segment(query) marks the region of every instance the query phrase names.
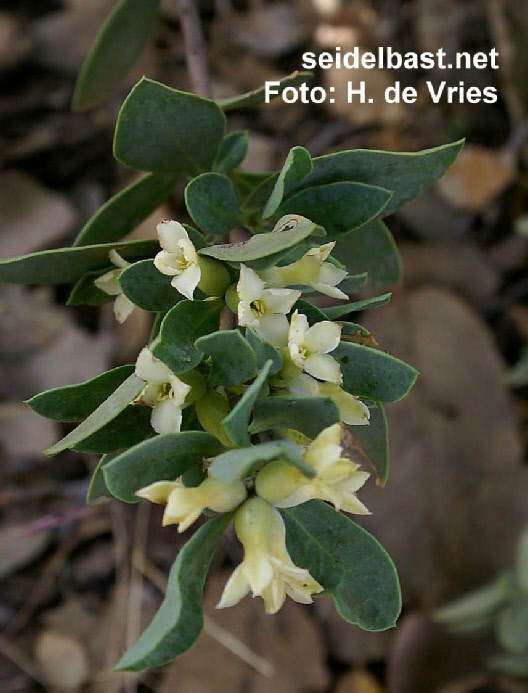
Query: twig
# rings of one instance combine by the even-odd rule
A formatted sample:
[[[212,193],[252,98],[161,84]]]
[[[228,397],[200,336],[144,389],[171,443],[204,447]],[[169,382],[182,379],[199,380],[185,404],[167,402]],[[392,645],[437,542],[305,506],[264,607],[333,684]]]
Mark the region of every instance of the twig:
[[[188,71],[193,91],[197,94],[209,98],[210,96],[210,84],[207,64],[205,44],[198,11],[194,0],[178,0],[178,10],[184,41],[185,52]]]
[[[256,653],[252,650],[243,642],[217,624],[207,616],[204,616],[204,631],[215,641],[254,669],[263,676],[269,677],[273,676],[275,669],[272,663]],[[162,572],[151,562],[144,556],[140,565],[136,564],[135,567],[143,572],[144,576],[164,594],[166,593],[167,585],[166,579]]]

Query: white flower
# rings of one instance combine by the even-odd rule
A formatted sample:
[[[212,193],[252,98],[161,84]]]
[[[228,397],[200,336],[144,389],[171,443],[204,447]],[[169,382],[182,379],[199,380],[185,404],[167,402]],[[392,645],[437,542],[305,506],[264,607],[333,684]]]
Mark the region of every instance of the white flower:
[[[326,396],[331,398],[339,409],[341,420],[348,425],[364,425],[369,424],[370,415],[370,411],[367,406],[356,397],[348,393],[335,383],[327,382],[320,382],[305,373],[301,373],[295,381],[286,387],[289,393],[299,396]]]
[[[290,356],[294,364],[316,378],[340,385],[343,382],[339,364],[329,353],[338,347],[341,333],[341,326],[330,321],[321,321],[310,327],[306,316],[295,311],[291,318],[288,340],[288,345]]]
[[[96,287],[105,293],[112,296],[116,296],[113,307],[115,316],[119,323],[123,323],[135,308],[134,303],[124,295],[119,283],[119,277],[123,270],[131,265],[119,255],[114,249],[109,252],[109,259],[116,267],[116,269],[111,270],[94,280]]]
[[[206,508],[221,513],[232,511],[244,501],[247,495],[246,486],[240,481],[225,483],[214,478],[209,477],[196,487],[184,487],[182,480],[156,482],[136,492],[137,496],[159,504],[166,504],[162,525],[178,524],[178,531],[183,532],[194,523]]]
[[[183,225],[175,221],[164,221],[156,226],[160,244],[163,249],[154,257],[154,264],[161,273],[173,277],[171,284],[175,288],[188,299],[192,300],[194,292],[201,278],[198,254]]]
[[[174,375],[165,363],[154,357],[149,348],[145,347],[140,353],[136,362],[135,374],[147,383],[137,400],[145,404],[153,407],[151,418],[151,425],[157,433],[180,432],[182,416],[182,406],[191,388]]]
[[[336,287],[347,275],[347,271],[336,267],[331,263],[325,262],[335,245],[334,241],[321,246],[312,248],[299,260],[287,266],[270,268],[262,273],[263,278],[271,285],[277,287],[284,287],[294,285],[308,286],[328,296],[338,299],[347,299],[348,295]]]
[[[313,499],[320,499],[332,503],[336,509],[356,514],[371,514],[355,494],[364,484],[370,475],[366,472],[358,471],[359,465],[342,456],[340,424],[336,424],[323,430],[308,447],[303,455],[306,462],[316,470],[315,478],[307,478],[298,469],[287,463],[279,460],[271,462],[260,471],[256,479],[256,490],[259,496],[278,507],[292,507]]]
[[[284,522],[278,511],[261,498],[253,497],[245,502],[235,515],[235,527],[236,533],[244,548],[244,560],[234,571],[226,585],[217,608],[233,606],[251,591],[253,595],[263,597],[266,613],[271,614],[276,613],[282,606],[287,596],[300,603],[312,603],[312,594],[320,592],[324,589],[310,574],[308,570],[295,566],[286,548]]]
[[[237,286],[237,293],[239,298],[238,311],[238,320],[240,325],[252,327],[260,336],[275,346],[283,346],[287,343],[288,321],[286,316],[301,295],[300,291],[288,289],[265,289],[265,283],[256,272],[241,264],[240,276]]]

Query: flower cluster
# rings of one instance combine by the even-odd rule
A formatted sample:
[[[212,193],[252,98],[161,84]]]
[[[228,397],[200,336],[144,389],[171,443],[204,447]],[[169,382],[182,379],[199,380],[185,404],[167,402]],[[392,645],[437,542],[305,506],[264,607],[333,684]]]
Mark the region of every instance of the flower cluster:
[[[298,435],[302,460],[314,473],[308,477],[288,460],[279,456],[266,464],[252,477],[227,483],[207,473],[200,485],[187,487],[180,478],[159,481],[137,491],[139,497],[165,505],[163,525],[176,524],[180,532],[189,528],[205,510],[221,513],[234,512],[235,531],[244,549],[244,558],[226,585],[218,607],[232,606],[249,593],[262,598],[267,613],[276,613],[288,596],[301,603],[309,603],[323,588],[305,567],[295,566],[286,547],[285,524],[278,509],[291,508],[314,498],[333,504],[335,510],[368,515],[368,510],[356,495],[370,475],[343,454],[340,422],[320,431],[313,441]],[[334,400],[343,422],[352,425],[369,424],[369,411],[365,404],[342,388],[343,380],[339,362],[331,355],[340,343],[341,326],[327,319],[310,325],[307,316],[294,307],[302,294],[301,286],[338,298],[347,298],[337,286],[346,276],[346,271],[327,261],[335,244],[328,243],[318,248],[312,248],[294,263],[258,272],[241,263],[236,288],[236,304],[230,299],[240,328],[250,328],[282,356],[282,370],[268,383],[275,395],[325,396]],[[182,428],[182,411],[191,389],[145,346],[136,361],[136,375],[146,383],[135,403],[152,407],[151,424],[156,433],[176,433]],[[154,259],[154,265],[163,274],[170,276],[173,288],[190,301],[207,271],[185,228],[173,220],[157,225],[161,249]],[[230,438],[219,434],[220,422],[236,392],[217,387],[204,396],[209,416],[203,416],[204,407],[197,407],[201,424],[225,444]],[[119,292],[118,273],[123,269],[117,269],[98,280],[98,286],[125,301]],[[219,411],[219,422],[211,423],[211,401]]]

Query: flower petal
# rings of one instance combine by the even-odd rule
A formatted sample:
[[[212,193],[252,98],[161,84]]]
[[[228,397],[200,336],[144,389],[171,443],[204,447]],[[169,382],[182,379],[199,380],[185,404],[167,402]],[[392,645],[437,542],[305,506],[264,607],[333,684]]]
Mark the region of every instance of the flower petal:
[[[155,405],[151,414],[151,424],[154,430],[158,433],[175,433],[180,431],[182,418],[182,412],[179,404],[171,399],[167,399]]]
[[[173,220],[168,221],[163,221],[157,225],[157,231],[160,244],[162,248],[170,253],[181,253],[179,242],[183,240],[189,240],[187,232],[181,223]]]
[[[131,263],[127,262],[124,258],[122,258],[116,250],[113,249],[109,251],[109,258],[110,262],[120,269],[124,269],[128,267]]]
[[[123,292],[122,291],[118,279],[121,273],[121,269],[114,269],[107,272],[94,280],[94,285],[99,289],[105,293],[112,296],[116,296]]]
[[[295,395],[316,396],[320,394],[320,383],[309,375],[305,373],[301,373],[295,381],[289,385],[287,389],[290,393]]]
[[[341,418],[347,425],[369,425],[370,411],[367,406],[356,397],[348,393],[340,387],[332,383],[322,383],[320,386],[320,394],[330,396],[339,409]]]
[[[299,345],[303,344],[305,340],[305,336],[309,328],[309,324],[306,315],[300,313],[296,310],[291,317],[288,339],[289,344]]]
[[[188,394],[191,390],[191,387],[179,379],[178,377],[171,373],[170,378],[168,382],[170,383],[172,392],[172,399],[178,406],[182,406]]]
[[[178,267],[175,266],[175,262],[179,256],[175,253],[170,253],[164,250],[158,252],[153,261],[155,266],[158,271],[167,276],[177,276],[181,271]]]
[[[166,504],[172,491],[182,486],[180,481],[159,481],[137,491],[135,495],[141,498],[143,498],[157,504]]]
[[[115,299],[113,308],[117,321],[122,324],[126,320],[136,307],[134,303],[127,297],[121,293]]]
[[[304,370],[311,375],[319,379],[340,384],[342,383],[342,376],[339,364],[334,358],[327,354],[313,354],[306,359],[304,366]]]
[[[340,269],[329,263],[324,262],[321,268],[318,279],[319,282],[333,286],[335,286],[344,280],[348,273],[345,269]]]
[[[171,284],[176,289],[189,300],[193,300],[193,295],[201,277],[201,271],[198,264],[193,264],[172,279]]]
[[[319,282],[317,282],[312,284],[313,289],[327,296],[337,299],[344,300],[348,300],[348,295],[336,287],[331,285]]]
[[[278,347],[282,347],[286,346],[288,338],[288,321],[286,316],[281,314],[269,314],[261,317],[254,326],[255,331],[265,340],[269,342],[273,346]]]
[[[295,303],[303,293],[301,291],[290,289],[266,289],[262,291],[261,298],[269,312],[274,313],[288,314]]]
[[[230,607],[236,604],[250,592],[250,585],[242,569],[242,565],[239,565],[233,572],[225,586],[220,599],[216,607],[218,609]]]
[[[144,347],[141,351],[136,361],[135,372],[138,377],[149,383],[156,383],[160,384],[168,382],[173,375],[167,365],[160,360],[154,357],[152,353],[148,347]]]
[[[334,242],[330,242],[321,246],[310,249],[307,253],[308,256],[313,256],[322,262],[322,261],[326,260],[334,248],[336,244],[335,240]]]
[[[237,287],[237,292],[240,300],[249,303],[260,298],[265,286],[265,284],[255,271],[241,263],[240,270],[240,275]]]
[[[310,352],[317,352],[322,354],[326,354],[336,349],[339,344],[341,333],[341,325],[330,321],[321,321],[310,327],[306,333],[305,342]]]

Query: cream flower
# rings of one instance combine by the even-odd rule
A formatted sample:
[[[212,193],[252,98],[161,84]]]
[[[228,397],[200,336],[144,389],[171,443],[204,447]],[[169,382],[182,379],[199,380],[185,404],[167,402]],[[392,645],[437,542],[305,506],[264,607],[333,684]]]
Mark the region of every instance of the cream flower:
[[[277,507],[292,507],[313,499],[320,499],[332,503],[336,509],[356,514],[370,514],[368,510],[355,494],[364,484],[371,474],[359,470],[359,465],[342,456],[340,424],[335,424],[323,430],[304,452],[304,460],[316,470],[316,476],[310,479],[304,476],[298,469],[287,463],[279,460],[271,462],[260,471],[256,479],[256,490],[258,495]]]
[[[175,221],[164,221],[157,225],[157,232],[162,250],[154,257],[154,264],[161,273],[173,277],[171,283],[174,288],[187,298],[192,300],[194,292],[201,278],[198,254],[183,225]]]
[[[244,548],[244,560],[234,571],[225,587],[217,608],[233,606],[251,591],[253,595],[263,597],[266,613],[271,614],[276,613],[282,606],[287,596],[300,603],[312,603],[312,594],[320,592],[324,589],[310,574],[308,570],[295,566],[286,548],[284,522],[278,511],[261,498],[253,497],[245,502],[235,515],[235,527],[236,533]]]
[[[316,378],[340,385],[342,381],[341,371],[338,362],[328,354],[338,347],[341,333],[341,326],[330,321],[321,321],[310,327],[306,316],[295,311],[291,318],[288,340],[288,345],[290,356],[294,364]]]
[[[342,421],[349,425],[369,425],[370,411],[367,406],[356,397],[348,393],[335,383],[327,382],[320,382],[305,373],[301,373],[295,381],[286,388],[289,393],[298,396],[323,396],[330,397],[334,402],[338,408]]]
[[[145,347],[140,353],[136,362],[135,374],[147,383],[137,400],[152,407],[151,424],[156,433],[164,433],[179,432],[181,427],[182,413],[182,406],[191,388],[174,375],[165,363],[154,357],[149,348]]]
[[[240,276],[237,286],[237,293],[239,298],[238,309],[238,321],[240,325],[252,327],[260,336],[275,346],[283,346],[287,343],[288,325],[287,315],[301,295],[300,291],[289,289],[266,289],[264,282],[255,271],[241,264]]]
[[[214,478],[209,477],[196,487],[184,487],[182,480],[156,482],[136,492],[137,496],[159,504],[166,504],[162,525],[178,524],[178,531],[183,532],[194,523],[206,508],[221,513],[232,511],[245,500],[247,493],[245,486],[242,482],[225,483]]]
[[[115,316],[119,323],[123,323],[135,308],[135,304],[123,294],[119,281],[119,277],[123,270],[131,265],[119,255],[114,249],[109,252],[109,259],[116,267],[94,280],[95,286],[105,293],[112,296],[116,296],[113,307]]]
[[[335,246],[335,242],[331,242],[322,246],[312,248],[299,260],[287,266],[270,268],[261,274],[270,286],[283,287],[294,285],[308,286],[328,296],[338,299],[347,299],[348,295],[336,287],[347,275],[347,271],[336,267],[332,264],[325,261]]]

